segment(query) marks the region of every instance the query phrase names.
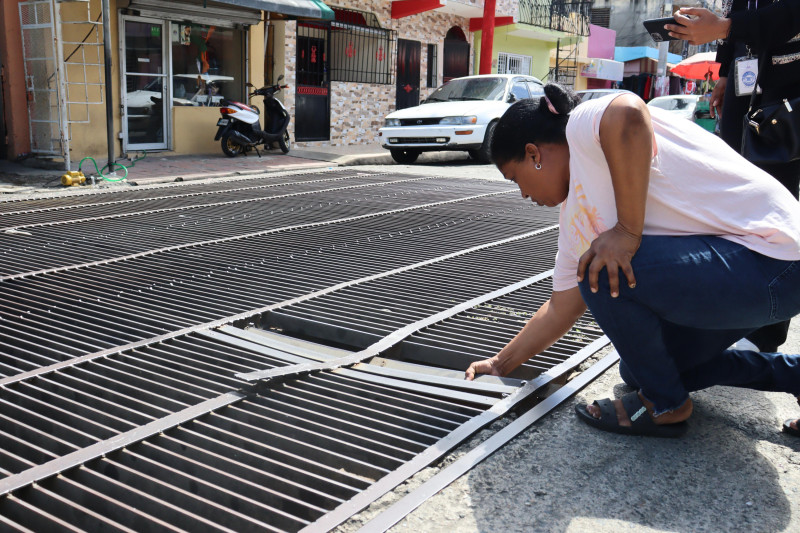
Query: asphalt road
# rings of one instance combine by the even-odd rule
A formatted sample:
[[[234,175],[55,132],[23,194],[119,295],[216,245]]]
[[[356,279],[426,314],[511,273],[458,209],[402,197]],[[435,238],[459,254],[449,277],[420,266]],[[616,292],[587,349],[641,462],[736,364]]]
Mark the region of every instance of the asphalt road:
[[[689,433],[680,440],[630,437],[596,431],[575,419],[574,404],[598,398],[618,396],[626,392],[615,365],[592,384],[432,498],[391,529],[396,532],[568,532],[572,533],[663,532],[800,532],[800,439],[782,434],[780,428],[785,419],[800,416],[800,409],[792,396],[718,386],[692,395],[695,408]],[[507,419],[484,431],[434,466],[425,470],[338,529],[344,532],[354,531],[511,421]],[[403,171],[443,175],[502,178],[494,167],[464,162],[444,162],[431,165],[403,167]],[[800,353],[800,319],[794,319],[784,352]]]

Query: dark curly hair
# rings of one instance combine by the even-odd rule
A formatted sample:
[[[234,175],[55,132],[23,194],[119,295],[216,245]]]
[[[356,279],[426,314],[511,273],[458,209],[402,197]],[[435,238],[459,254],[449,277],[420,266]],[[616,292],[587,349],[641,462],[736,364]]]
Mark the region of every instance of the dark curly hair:
[[[498,122],[491,141],[491,156],[494,163],[499,166],[511,161],[519,161],[524,158],[526,144],[561,144],[566,143],[566,127],[569,113],[580,102],[580,98],[570,89],[554,83],[548,83],[544,88],[545,94],[557,112],[557,115],[551,112],[544,97],[520,100],[509,107]]]

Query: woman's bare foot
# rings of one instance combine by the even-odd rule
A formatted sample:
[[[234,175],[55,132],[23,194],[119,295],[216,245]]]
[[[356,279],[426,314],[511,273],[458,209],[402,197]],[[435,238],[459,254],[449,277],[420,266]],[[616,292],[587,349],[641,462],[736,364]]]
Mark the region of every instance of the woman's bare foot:
[[[694,408],[690,397],[678,409],[664,413],[658,416],[653,416],[653,404],[644,398],[640,391],[638,395],[654,423],[658,425],[669,424],[673,424],[686,421],[691,415]],[[617,415],[618,425],[625,427],[630,427],[632,423],[620,399],[618,399],[613,401]],[[599,419],[602,417],[600,407],[594,404],[587,404],[586,409],[594,418]]]

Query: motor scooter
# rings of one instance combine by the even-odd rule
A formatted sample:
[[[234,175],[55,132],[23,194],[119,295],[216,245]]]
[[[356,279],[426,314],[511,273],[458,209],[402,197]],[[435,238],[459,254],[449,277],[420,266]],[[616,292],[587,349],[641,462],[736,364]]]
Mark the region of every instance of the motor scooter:
[[[255,149],[260,158],[259,145],[265,145],[268,149],[272,147],[272,142],[277,142],[283,153],[289,153],[289,136],[287,129],[290,119],[289,114],[281,102],[274,97],[277,92],[289,86],[276,84],[258,89],[248,94],[248,99],[254,96],[263,96],[265,109],[265,124],[262,130],[260,123],[260,110],[255,106],[222,99],[221,103],[220,112],[222,116],[217,122],[218,130],[214,140],[220,140],[222,150],[228,157],[234,157],[239,154]],[[283,78],[282,74],[276,81],[280,82]]]

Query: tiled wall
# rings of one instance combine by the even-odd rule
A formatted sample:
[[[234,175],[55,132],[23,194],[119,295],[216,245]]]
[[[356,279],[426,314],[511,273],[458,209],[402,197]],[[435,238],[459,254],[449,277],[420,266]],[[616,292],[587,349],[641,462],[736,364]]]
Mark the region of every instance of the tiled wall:
[[[395,109],[395,87],[396,61],[392,58],[392,84],[387,85],[343,82],[331,82],[330,141],[293,143],[293,146],[305,147],[343,146],[377,143],[377,131],[386,115]],[[469,19],[432,11],[399,19],[391,19],[391,2],[387,0],[341,0],[325,2],[330,6],[374,12],[383,28],[396,30],[398,39],[421,41],[420,98],[424,99],[435,87],[427,88],[427,44],[436,44],[438,48],[438,80],[436,86],[442,83],[443,42],[447,31],[453,26],[458,26],[464,31],[471,46],[473,37],[469,30]],[[287,21],[285,45],[285,81],[295,88],[296,65],[297,23]],[[284,96],[284,102],[294,118],[295,94],[291,89]],[[497,14],[501,17],[501,5],[512,4],[512,0],[497,0]],[[483,7],[482,0],[463,0],[459,3],[467,3]],[[294,139],[293,123],[290,127],[290,137]],[[470,57],[470,68],[474,62]]]

